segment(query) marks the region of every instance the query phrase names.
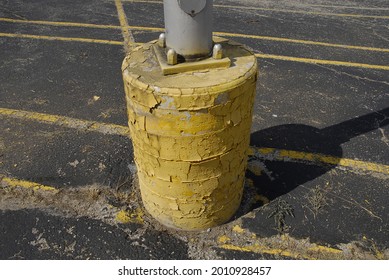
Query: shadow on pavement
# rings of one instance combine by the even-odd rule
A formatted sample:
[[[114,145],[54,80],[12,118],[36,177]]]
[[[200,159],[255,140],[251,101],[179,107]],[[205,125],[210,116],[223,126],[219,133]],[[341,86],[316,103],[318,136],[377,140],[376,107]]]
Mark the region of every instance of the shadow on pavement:
[[[258,147],[267,147],[285,150],[328,155],[337,158],[341,159],[343,154],[341,144],[347,142],[352,138],[369,132],[385,126],[389,124],[389,108],[388,108],[365,115],[322,129],[300,124],[289,124],[277,126],[258,131],[251,135],[251,146]],[[262,195],[271,201],[279,197],[292,191],[297,187],[322,175],[335,167],[335,165],[312,165],[300,162],[277,161],[273,160],[259,159],[254,156],[249,158],[249,161],[261,161],[266,169],[258,176],[247,169],[246,179],[251,179],[256,193]],[[248,208],[241,207],[238,216],[243,215],[263,205],[263,201],[259,201]],[[246,187],[243,202],[250,196]]]

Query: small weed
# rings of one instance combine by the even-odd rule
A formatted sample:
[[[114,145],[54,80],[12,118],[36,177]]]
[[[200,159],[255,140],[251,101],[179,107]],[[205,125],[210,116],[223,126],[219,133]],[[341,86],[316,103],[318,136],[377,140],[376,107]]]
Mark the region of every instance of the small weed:
[[[308,200],[309,206],[306,207],[313,213],[315,219],[322,208],[328,204],[327,202],[326,193],[318,186],[316,186],[316,187],[310,190],[304,197]]]
[[[289,226],[287,226],[285,220],[286,216],[296,217],[294,215],[294,210],[290,204],[284,200],[280,199],[279,199],[276,204],[274,210],[266,217],[269,218],[274,217],[274,220],[276,225],[276,229],[280,235],[281,234],[284,233],[289,230]]]

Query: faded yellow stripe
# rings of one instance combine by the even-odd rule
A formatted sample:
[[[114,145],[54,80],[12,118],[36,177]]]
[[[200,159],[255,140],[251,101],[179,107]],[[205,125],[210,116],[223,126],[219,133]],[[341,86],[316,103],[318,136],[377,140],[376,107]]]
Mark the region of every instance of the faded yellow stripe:
[[[332,248],[319,245],[316,245],[309,248],[308,251],[315,252],[324,253],[337,254],[341,254],[344,252],[341,250]]]
[[[129,48],[131,44],[135,42],[135,40],[131,31],[130,31],[128,23],[124,10],[121,0],[115,0],[115,4],[117,9],[119,20],[121,27],[122,32],[124,40],[125,46],[126,51],[128,51],[128,46]]]
[[[389,165],[386,165],[357,160],[336,157],[320,154],[295,151],[278,149],[272,148],[260,148],[252,147],[252,149],[256,150],[259,154],[270,160],[277,160],[288,161],[292,160],[305,162],[309,162],[313,164],[317,164],[319,163],[324,164],[335,165],[361,171],[374,172],[389,175]]]
[[[150,3],[159,4],[163,4],[163,1],[162,0],[158,1],[154,0],[121,0],[124,2],[142,3]]]
[[[325,5],[315,4],[311,4],[308,6],[317,7],[333,8],[340,9],[338,8],[347,9],[351,9],[364,10],[368,10],[389,11],[389,8],[375,7],[358,6],[354,6],[336,5]]]
[[[87,23],[69,22],[48,21],[36,20],[24,20],[5,18],[0,18],[0,22],[8,22],[13,23],[28,24],[49,25],[54,26],[75,27],[95,28],[104,29],[122,29],[122,27],[120,26],[109,25],[91,24]],[[159,32],[160,31],[164,31],[164,28],[151,27],[137,26],[131,26],[127,25],[128,28],[132,30],[151,31]]]
[[[235,37],[255,39],[273,41],[291,43],[303,44],[308,45],[315,45],[320,46],[340,48],[351,49],[366,51],[385,52],[389,52],[389,49],[383,48],[379,48],[363,46],[359,46],[340,44],[329,43],[316,41],[295,39],[285,38],[266,36],[255,35],[235,33],[221,32],[214,32],[215,35],[222,36]]]
[[[53,124],[75,129],[88,131],[92,131],[101,133],[109,135],[128,135],[128,129],[127,127],[114,124],[109,124],[98,122],[83,120],[67,117],[26,111],[3,108],[0,108],[0,115],[18,119],[31,120],[49,124]]]
[[[307,249],[307,254],[300,253],[294,252],[292,250],[276,248],[272,248],[257,244],[253,245],[244,246],[240,246],[232,244],[223,244],[218,246],[224,249],[245,252],[274,255],[287,257],[295,259],[299,259],[316,260],[313,256],[309,254],[310,252],[313,254],[323,254],[327,256],[331,256],[336,259],[344,251],[314,244]]]
[[[295,151],[263,147],[251,147],[251,154],[258,152],[260,156],[270,160],[292,160],[305,162],[313,164],[329,164],[367,172],[374,172],[389,175],[389,165],[386,165],[357,160],[336,157],[320,154]],[[49,124],[53,124],[75,129],[89,131],[93,131],[105,134],[128,136],[128,127],[119,125],[83,120],[67,117],[19,110],[3,108],[0,108],[0,115],[13,118],[32,120]]]
[[[360,18],[385,19],[389,19],[389,16],[371,15],[356,14],[338,13],[321,12],[307,11],[298,10],[282,9],[270,8],[254,7],[246,6],[224,5],[214,5],[215,7],[226,8],[239,9],[248,10],[265,11],[269,11],[285,13],[292,13],[310,15],[328,16],[339,17]]]
[[[219,36],[223,36],[245,38],[260,40],[264,40],[280,42],[292,43],[310,45],[339,48],[352,49],[365,51],[384,52],[389,52],[389,49],[385,48],[379,48],[364,46],[357,46],[351,45],[330,43],[317,41],[286,38],[267,36],[256,35],[248,34],[234,33],[224,32],[214,32],[215,35]],[[30,24],[49,25],[54,26],[77,27],[95,28],[106,29],[121,29],[121,26],[106,25],[90,24],[86,23],[66,22],[46,21],[24,20],[5,18],[0,18],[0,21],[6,22],[26,24]],[[162,32],[166,29],[156,27],[134,26],[127,26],[130,30],[135,30],[157,32]]]
[[[261,7],[245,6],[219,4],[215,4],[212,6],[220,8],[239,9],[247,10],[266,11],[271,11],[285,13],[294,13],[311,15],[328,16],[341,17],[364,18],[387,19],[389,19],[389,16],[373,15],[354,14],[342,13],[317,12],[313,11],[307,11],[287,9],[265,8]],[[149,1],[145,0],[123,0],[123,2],[146,3],[164,4],[162,1],[157,1],[153,0]],[[314,6],[313,4],[309,6]]]
[[[229,244],[224,244],[219,246],[219,247],[224,249],[238,251],[245,252],[249,252],[263,254],[275,255],[287,257],[295,259],[302,259],[313,260],[314,258],[286,250],[282,249],[273,249],[258,245],[244,246],[240,246]]]
[[[258,53],[254,55],[259,58],[265,58],[279,60],[298,62],[313,64],[315,64],[341,66],[360,68],[382,70],[388,71],[389,70],[389,66],[383,65],[377,65],[358,63],[340,61],[328,60],[315,59],[305,58],[293,57],[276,55],[268,54],[258,54]]]
[[[119,45],[123,45],[123,43],[119,41],[106,40],[96,39],[83,38],[67,37],[48,36],[40,35],[22,34],[4,33],[0,33],[0,37],[18,38],[31,39],[49,40],[52,41],[67,41],[74,42],[95,43],[102,44]]]
[[[59,191],[55,188],[50,186],[43,185],[38,183],[22,180],[16,179],[14,178],[4,177],[2,178],[1,179],[1,183],[8,187],[20,187],[34,190],[34,191],[38,190],[49,191]]]
[[[144,218],[143,220],[144,212],[139,208],[135,209],[137,210],[132,211],[120,210],[116,215],[116,221],[123,224],[131,223],[135,223],[142,224],[144,223]]]
[[[121,29],[121,27],[119,26],[109,25],[91,24],[87,23],[69,22],[48,21],[36,20],[25,20],[6,18],[0,18],[0,21],[3,22],[16,23],[27,24],[48,25],[56,26],[75,27],[95,28],[102,29]]]

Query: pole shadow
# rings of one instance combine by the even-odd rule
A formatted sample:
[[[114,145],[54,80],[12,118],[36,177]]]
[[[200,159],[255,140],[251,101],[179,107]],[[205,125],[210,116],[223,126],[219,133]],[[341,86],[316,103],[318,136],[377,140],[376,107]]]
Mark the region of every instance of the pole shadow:
[[[385,126],[389,124],[389,107],[385,109],[345,121],[341,123],[321,129],[310,126],[299,124],[288,124],[276,126],[255,132],[251,134],[250,145],[259,148],[263,147],[272,148],[279,150],[284,150],[327,155],[338,159],[342,159],[343,153],[341,145],[353,138]],[[331,165],[319,164],[311,164],[300,162],[296,162],[281,160],[276,160],[259,158],[254,155],[249,157],[249,165],[256,162],[260,164],[261,169],[259,173],[251,171],[249,167],[246,172],[246,184],[241,206],[235,218],[237,218],[251,211],[264,205],[264,203],[269,202],[292,191],[299,186],[307,182],[311,181],[333,169],[339,161]],[[253,196],[258,194],[263,198],[253,202]],[[251,181],[250,187],[247,186],[247,181]]]

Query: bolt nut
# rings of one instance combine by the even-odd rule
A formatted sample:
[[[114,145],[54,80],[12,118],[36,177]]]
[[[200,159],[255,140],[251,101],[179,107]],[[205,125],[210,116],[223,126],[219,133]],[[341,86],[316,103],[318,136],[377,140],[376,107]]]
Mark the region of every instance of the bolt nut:
[[[215,44],[213,48],[213,55],[212,55],[214,59],[222,59],[223,57],[223,52],[221,44]]]
[[[169,49],[167,53],[167,64],[170,65],[176,65],[177,63],[177,54],[175,50],[173,49]]]
[[[165,33],[161,33],[159,36],[158,40],[158,44],[161,48],[165,48],[166,46],[166,37]]]

